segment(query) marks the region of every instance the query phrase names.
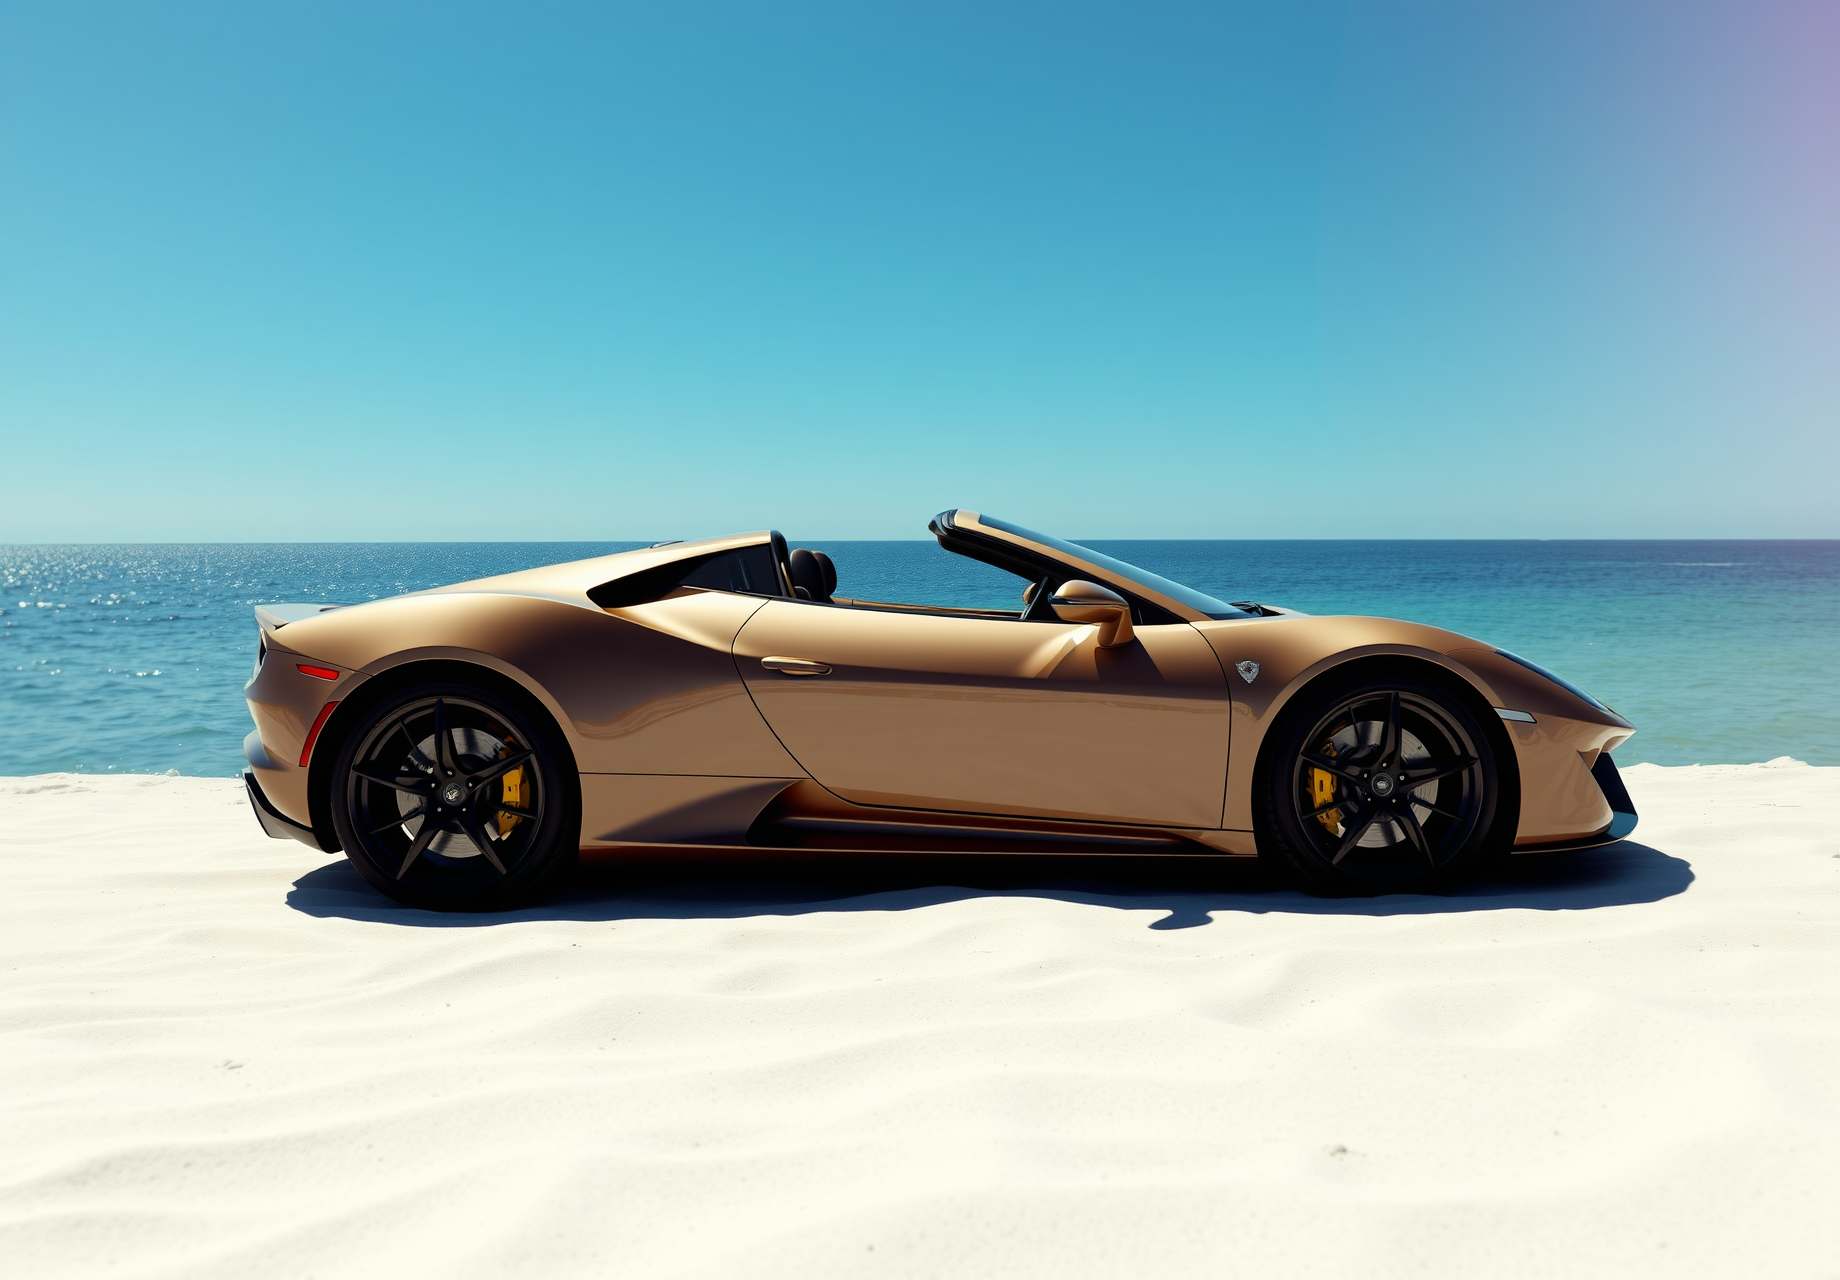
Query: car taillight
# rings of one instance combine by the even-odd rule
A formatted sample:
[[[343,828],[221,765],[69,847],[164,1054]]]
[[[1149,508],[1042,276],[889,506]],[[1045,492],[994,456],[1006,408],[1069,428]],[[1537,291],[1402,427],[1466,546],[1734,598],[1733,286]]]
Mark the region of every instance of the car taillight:
[[[340,674],[337,670],[308,664],[296,664],[298,672],[317,678],[325,680],[337,680]]]

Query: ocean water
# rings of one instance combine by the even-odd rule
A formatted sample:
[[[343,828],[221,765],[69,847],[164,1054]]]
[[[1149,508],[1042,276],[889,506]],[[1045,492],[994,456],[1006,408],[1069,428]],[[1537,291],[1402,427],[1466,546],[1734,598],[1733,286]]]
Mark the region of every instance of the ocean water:
[[[1096,548],[1228,600],[1252,599],[1318,613],[1365,613],[1431,622],[1515,651],[1567,676],[1631,718],[1640,730],[1618,759],[1668,764],[1753,762],[1787,755],[1819,764],[1840,765],[1840,722],[1829,708],[1840,676],[1840,542],[1477,542],[1093,541]],[[235,775],[250,722],[241,695],[257,647],[252,605],[280,601],[357,601],[641,545],[628,543],[9,546],[0,554],[0,776],[65,770]],[[841,593],[881,599],[1012,606],[1021,584],[996,571],[945,553],[931,542],[812,542],[838,563]]]

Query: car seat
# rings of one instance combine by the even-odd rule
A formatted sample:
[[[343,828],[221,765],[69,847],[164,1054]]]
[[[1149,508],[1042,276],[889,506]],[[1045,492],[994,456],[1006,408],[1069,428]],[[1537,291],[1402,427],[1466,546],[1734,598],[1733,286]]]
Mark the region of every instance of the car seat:
[[[794,594],[798,598],[829,603],[837,581],[836,570],[828,554],[797,547],[790,552],[788,567]]]

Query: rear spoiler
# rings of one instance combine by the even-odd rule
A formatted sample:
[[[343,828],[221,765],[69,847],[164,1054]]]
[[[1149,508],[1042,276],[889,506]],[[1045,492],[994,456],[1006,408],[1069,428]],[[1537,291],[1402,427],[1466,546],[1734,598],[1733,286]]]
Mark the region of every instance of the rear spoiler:
[[[346,606],[334,603],[283,603],[255,606],[254,612],[262,633],[267,635],[291,623]]]

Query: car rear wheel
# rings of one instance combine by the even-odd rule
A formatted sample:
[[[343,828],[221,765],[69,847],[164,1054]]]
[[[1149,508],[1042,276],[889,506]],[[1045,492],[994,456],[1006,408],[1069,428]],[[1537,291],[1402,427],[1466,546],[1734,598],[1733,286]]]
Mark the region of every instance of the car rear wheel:
[[[489,690],[444,682],[402,690],[372,707],[344,742],[334,767],[331,810],[340,840],[352,864],[371,884],[404,904],[438,910],[497,910],[540,895],[574,864],[577,850],[576,792],[562,772],[567,750],[544,715]]]
[[[1363,895],[1435,889],[1476,868],[1492,851],[1501,788],[1495,752],[1485,728],[1463,700],[1433,680],[1395,675],[1339,681],[1306,694],[1281,723],[1261,786],[1261,838],[1267,852],[1275,853],[1307,890],[1334,895]]]

